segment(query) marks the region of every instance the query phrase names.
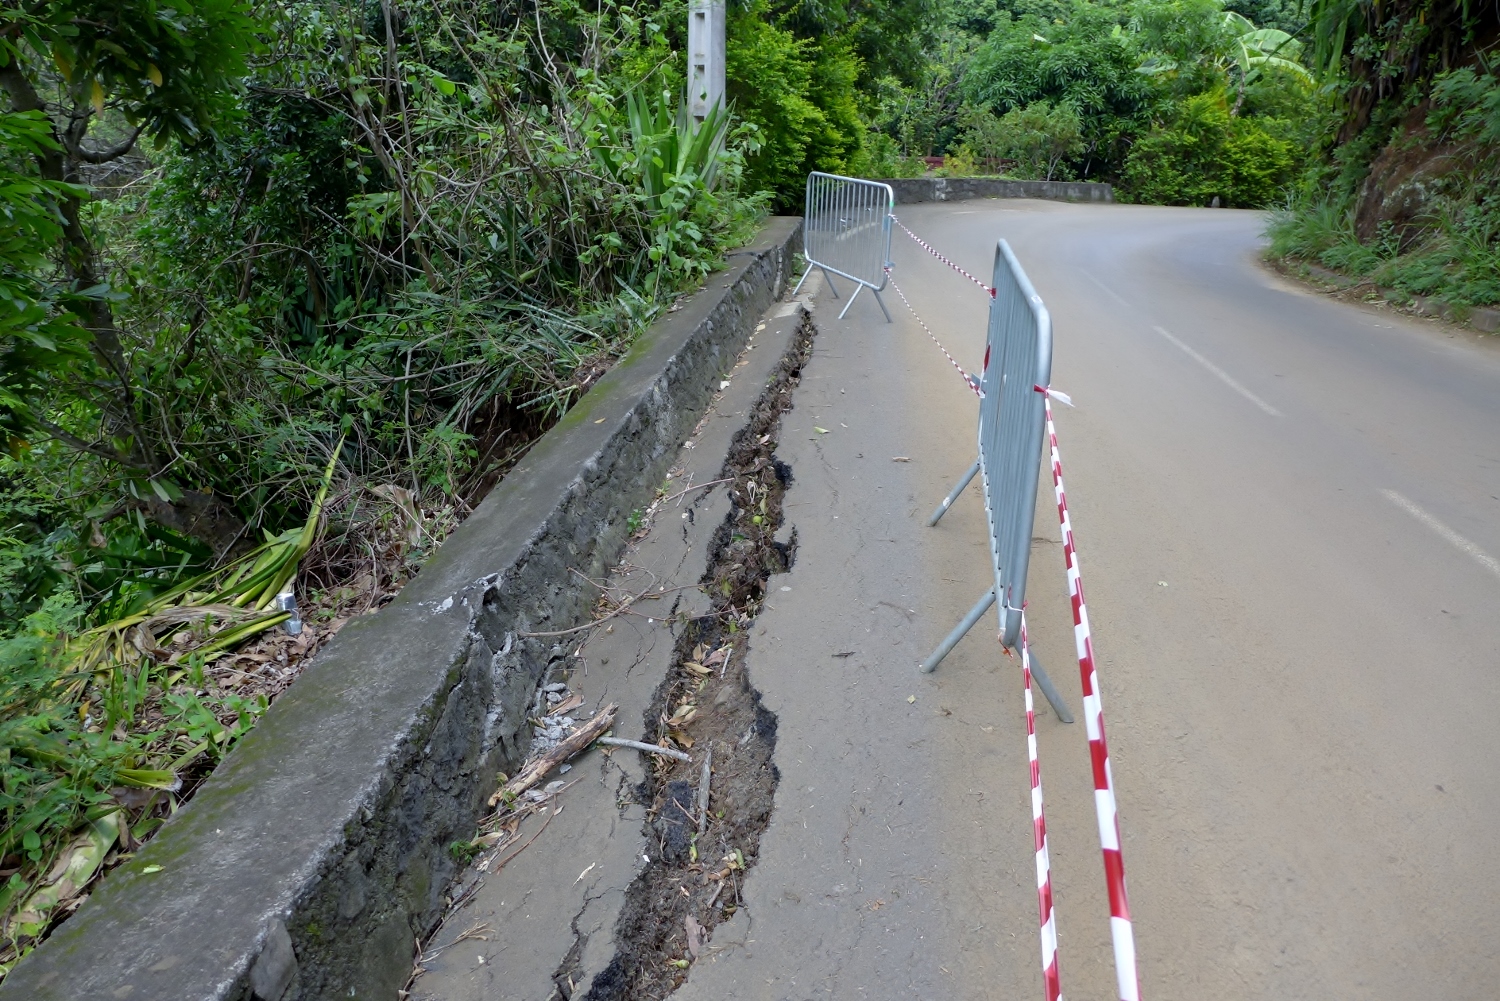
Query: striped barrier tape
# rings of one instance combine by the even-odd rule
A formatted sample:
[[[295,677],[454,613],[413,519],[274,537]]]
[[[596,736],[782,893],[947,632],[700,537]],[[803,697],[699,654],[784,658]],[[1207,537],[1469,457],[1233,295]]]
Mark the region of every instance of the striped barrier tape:
[[[980,287],[993,299],[996,295],[996,290],[950,260],[915,234],[898,219],[892,215],[892,220],[912,239],[927,252],[955,271]]]
[[[1038,385],[1033,389],[1044,396],[1045,420],[1066,565],[1083,696],[1084,713],[1094,779],[1096,812],[1111,916],[1110,925],[1120,1001],[1140,1001],[1139,982],[1119,831],[1118,814],[1105,734],[1099,687],[1085,602],[1067,505],[1051,400],[1073,406],[1066,393]],[[1045,1001],[1062,1001],[1045,818],[1036,738],[1028,637],[1023,610],[1020,639],[1027,719],[1028,753],[1031,781],[1034,849],[1037,872],[1039,928]],[[943,346],[892,278],[891,284],[915,319],[977,395],[984,397],[978,380],[966,372]],[[953,263],[892,216],[899,228],[933,256],[994,296],[996,290]]]
[[[1050,864],[1037,744],[1029,651],[1025,614],[1023,608],[1020,629],[1021,663],[1024,683],[1028,754],[1030,771],[1035,857],[1037,877],[1042,971],[1046,1001],[1062,1001],[1057,953],[1057,938],[1050,875]]]
[[[983,393],[978,379],[967,372],[962,367],[946,349],[916,311],[892,276],[888,267],[886,273],[890,284],[919,324],[938,348],[963,378],[965,382],[976,395],[983,399]]]
[[[1139,1001],[1139,983],[1133,934],[1127,895],[1117,809],[1105,734],[1098,680],[1077,556],[1067,506],[1051,403],[1051,398],[1066,399],[1065,395],[1039,385],[1033,388],[1044,396],[1045,421],[1065,558],[1083,697],[1083,708],[1094,778],[1096,812],[1110,908],[1110,924],[1120,1001]]]

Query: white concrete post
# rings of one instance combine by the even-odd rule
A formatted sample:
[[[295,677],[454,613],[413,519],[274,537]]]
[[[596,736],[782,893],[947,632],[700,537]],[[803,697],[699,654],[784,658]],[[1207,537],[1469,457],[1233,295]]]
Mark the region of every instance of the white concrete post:
[[[724,102],[725,84],[725,47],[726,13],[725,0],[690,0],[688,40],[688,92],[689,110],[695,122],[701,124],[713,106]]]

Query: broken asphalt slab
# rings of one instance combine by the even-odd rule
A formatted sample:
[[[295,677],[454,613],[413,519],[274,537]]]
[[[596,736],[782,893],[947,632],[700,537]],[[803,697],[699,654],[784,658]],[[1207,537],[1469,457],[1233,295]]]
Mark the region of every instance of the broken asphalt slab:
[[[529,818],[516,840],[526,849],[496,873],[485,858],[458,885],[479,884],[445,920],[443,930],[427,945],[411,997],[439,1001],[491,1001],[586,996],[628,943],[616,942],[616,931],[630,888],[659,848],[646,832],[647,806],[642,797],[652,763],[634,750],[594,751],[575,760],[551,811]],[[604,586],[644,596],[608,625],[573,637],[565,667],[567,686],[585,700],[580,717],[609,702],[619,704],[614,735],[655,742],[655,722],[645,718],[655,695],[677,663],[679,647],[711,602],[702,587],[731,504],[721,473],[732,443],[745,429],[803,328],[805,315],[800,302],[772,306],[721,384],[723,389],[676,459],[649,524],[628,549]],[[508,844],[498,855],[510,860],[514,848]]]

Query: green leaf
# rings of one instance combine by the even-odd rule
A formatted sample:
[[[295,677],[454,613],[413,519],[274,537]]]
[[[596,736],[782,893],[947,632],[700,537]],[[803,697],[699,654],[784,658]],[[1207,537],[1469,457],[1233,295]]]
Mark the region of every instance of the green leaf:
[[[137,788],[148,788],[173,791],[180,787],[180,781],[176,773],[167,770],[135,769],[116,769],[114,774],[121,784]]]

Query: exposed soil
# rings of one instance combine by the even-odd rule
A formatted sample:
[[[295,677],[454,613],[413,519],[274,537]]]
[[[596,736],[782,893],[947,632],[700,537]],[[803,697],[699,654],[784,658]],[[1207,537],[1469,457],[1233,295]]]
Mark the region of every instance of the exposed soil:
[[[730,514],[716,532],[704,581],[713,597],[712,611],[690,622],[676,645],[673,670],[660,686],[645,716],[646,731],[692,753],[690,763],[659,758],[650,777],[635,793],[638,802],[650,804],[645,832],[657,849],[630,888],[615,932],[616,956],[592,985],[585,1001],[660,1001],[678,988],[714,928],[740,907],[743,879],[757,859],[760,837],[768,825],[779,775],[771,760],[778,720],[763,705],[746,672],[747,628],[758,613],[773,575],[786,572],[795,556],[795,532],[786,543],[775,539],[783,521],[782,499],[793,472],[774,456],[781,423],[810,352],[815,329],[806,319],[743,430],[736,436],[720,476],[732,480]],[[571,1000],[579,971],[576,947],[554,977],[560,997]],[[703,829],[699,829],[699,793],[704,761],[712,753],[712,772]]]
[[[1387,227],[1394,233],[1403,252],[1415,245],[1429,232],[1433,224],[1432,207],[1438,199],[1462,187],[1473,158],[1460,146],[1439,143],[1426,127],[1425,120],[1430,109],[1430,103],[1425,101],[1406,115],[1390,141],[1370,164],[1369,172],[1362,185],[1355,220],[1355,231],[1362,241],[1374,241]]]

